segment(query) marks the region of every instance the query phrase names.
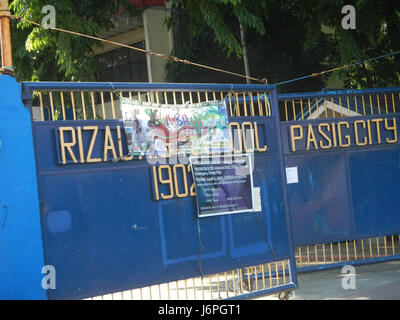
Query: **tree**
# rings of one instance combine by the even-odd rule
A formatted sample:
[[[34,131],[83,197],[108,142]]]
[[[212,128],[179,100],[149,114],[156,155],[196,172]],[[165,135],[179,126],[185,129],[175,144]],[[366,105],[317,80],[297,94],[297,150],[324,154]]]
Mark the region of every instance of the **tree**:
[[[315,38],[323,26],[327,27],[336,41],[339,57],[339,65],[346,65],[400,50],[400,5],[399,1],[383,0],[378,2],[373,0],[361,0],[351,1],[356,10],[356,29],[342,29],[341,21],[344,16],[340,10],[350,1],[340,0],[333,1],[327,0],[305,0],[298,2],[298,13],[306,23],[308,40],[305,47],[313,46]],[[334,76],[343,78],[347,87],[355,88],[378,87],[400,85],[400,56],[398,55],[375,61],[371,61],[349,69],[335,73]]]
[[[192,51],[187,45],[183,45],[176,54],[185,54],[194,59],[202,59],[207,63],[207,51],[198,47],[198,43],[204,43],[204,37],[211,33],[214,41],[230,54],[235,53],[239,57],[241,53],[237,28],[239,18],[238,12],[243,8],[248,20],[253,22],[246,24],[249,35],[247,38],[253,60],[250,64],[253,65],[252,76],[260,77],[263,70],[262,77],[267,76],[272,83],[300,77],[339,66],[356,62],[400,50],[400,3],[389,0],[383,0],[378,3],[373,0],[361,0],[351,1],[356,10],[356,30],[346,30],[342,28],[342,9],[350,1],[340,0],[294,0],[232,1],[215,0],[199,1],[174,0],[175,3],[189,12],[190,20],[188,28],[194,40],[185,42],[194,46]],[[348,88],[361,88],[399,85],[400,55],[361,64],[356,67],[336,72],[323,77],[313,78],[283,86],[284,91],[320,89],[325,85],[328,79],[341,78]],[[171,80],[176,73],[182,81],[185,67],[170,66]],[[262,57],[254,61],[255,51]],[[239,60],[230,64],[237,67]],[[195,55],[201,51],[200,57]],[[203,3],[207,4],[204,8]]]
[[[174,56],[244,73],[241,60],[242,50],[240,43],[239,22],[245,27],[249,49],[251,74],[258,78],[268,78],[271,84],[377,56],[400,49],[400,3],[389,0],[381,0],[378,5],[375,0],[358,0],[352,1],[356,9],[357,21],[355,30],[345,30],[341,27],[342,7],[347,4],[347,0],[172,0],[174,10],[183,11],[187,16],[187,23],[184,29],[188,31],[175,46]],[[14,58],[18,80],[64,80],[87,81],[95,79],[96,62],[92,54],[92,47],[97,41],[34,27],[26,23],[13,21]],[[11,5],[14,14],[38,22],[42,20],[41,8],[48,4],[55,6],[57,14],[57,27],[92,35],[96,35],[113,27],[112,19],[122,8],[134,14],[136,8],[127,0],[104,1],[100,0],[14,0]],[[400,77],[400,55],[339,71],[329,77],[342,77],[347,87],[356,88],[398,85]],[[169,63],[168,68],[170,80],[193,81],[197,77],[203,81],[244,81],[240,78],[223,77],[216,73],[210,74],[188,66]],[[325,76],[290,84],[282,87],[284,91],[321,89],[329,78]],[[166,22],[171,26],[178,23],[173,17]]]
[[[257,17],[265,32],[247,26],[246,34],[250,63],[250,72],[252,76],[260,79],[267,78],[270,83],[275,83],[335,66],[339,62],[336,56],[336,43],[331,35],[321,32],[315,37],[315,42],[306,48],[304,44],[307,39],[307,29],[302,17],[297,14],[298,10],[296,3],[288,1],[268,0],[266,4],[269,10],[259,10]],[[200,26],[199,15],[196,19],[196,13],[189,12],[187,7],[179,6],[175,7],[173,16],[175,27],[181,36],[175,49],[175,54],[190,59],[209,65],[217,65],[236,72],[244,74],[244,67],[241,58],[241,48],[235,49],[230,48],[230,42],[222,42],[217,40],[213,27],[204,22]],[[176,65],[171,63],[168,66],[168,74],[171,81],[181,82],[188,80],[196,82],[203,82],[210,78],[225,82],[243,82],[242,78],[212,76],[210,72],[206,72],[185,66]],[[280,87],[280,92],[289,91],[319,90],[323,87],[326,78],[320,77],[304,82],[296,82]],[[220,7],[221,15],[225,17],[226,29],[237,43],[240,39],[239,20],[228,7],[223,13]],[[193,32],[192,23],[202,32]],[[231,54],[228,60],[223,51],[236,54]]]
[[[90,81],[95,79],[96,62],[92,55],[92,47],[97,41],[51,30],[45,30],[27,23],[12,20],[12,29],[14,60],[17,79],[22,80],[61,80]],[[112,18],[119,13],[122,8],[131,13],[135,13],[135,7],[127,0],[104,1],[100,0],[87,0],[83,1],[77,0],[14,0],[10,5],[12,13],[23,18],[40,23],[44,15],[40,12],[45,5],[53,5],[56,10],[56,27],[90,35],[96,35],[102,30],[108,30],[113,27]]]

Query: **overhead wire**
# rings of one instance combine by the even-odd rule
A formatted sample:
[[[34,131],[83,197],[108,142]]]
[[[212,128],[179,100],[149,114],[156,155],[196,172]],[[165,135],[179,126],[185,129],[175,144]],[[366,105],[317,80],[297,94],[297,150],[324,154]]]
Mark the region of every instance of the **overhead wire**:
[[[168,61],[171,61],[177,63],[182,63],[188,65],[192,65],[197,67],[206,69],[227,74],[256,81],[263,84],[267,84],[267,79],[261,79],[222,69],[207,65],[194,62],[171,55],[155,52],[151,50],[147,50],[128,45],[110,40],[97,37],[73,31],[61,28],[53,27],[49,27],[50,30],[52,30],[86,38],[126,48],[144,53],[150,56],[156,56]],[[19,16],[14,15],[10,15],[10,18],[27,23],[37,26],[42,28],[42,25],[34,21],[29,20]]]

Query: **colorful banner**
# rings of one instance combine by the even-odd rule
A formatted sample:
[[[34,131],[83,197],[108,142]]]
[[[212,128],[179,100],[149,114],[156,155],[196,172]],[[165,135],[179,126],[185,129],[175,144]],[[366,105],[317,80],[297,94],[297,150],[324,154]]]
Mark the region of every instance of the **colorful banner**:
[[[222,153],[227,150],[231,150],[231,142],[228,127],[229,125],[225,100],[215,101],[195,104],[173,105],[158,104],[125,98],[121,98],[121,106],[129,153],[136,155],[165,155],[169,153],[204,154]]]

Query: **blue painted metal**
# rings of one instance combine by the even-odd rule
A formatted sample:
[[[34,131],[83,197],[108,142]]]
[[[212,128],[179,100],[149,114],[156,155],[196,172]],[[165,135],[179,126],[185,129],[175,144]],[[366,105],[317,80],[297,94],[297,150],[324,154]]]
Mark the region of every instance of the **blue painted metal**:
[[[13,78],[5,75],[0,75],[0,211],[0,299],[46,299],[46,292],[42,287],[41,283],[44,276],[41,272],[44,264],[38,200],[37,181],[30,114],[28,109],[22,104],[20,86]]]
[[[189,198],[154,201],[152,166],[145,161],[114,162],[87,164],[74,164],[60,165],[60,156],[57,150],[57,129],[61,126],[75,127],[95,124],[100,127],[122,125],[119,121],[77,121],[37,122],[33,123],[39,179],[39,192],[45,261],[55,266],[57,271],[57,289],[49,292],[49,299],[72,298],[82,298],[188,278],[280,260],[292,260],[291,270],[295,270],[293,248],[288,232],[290,222],[286,213],[284,186],[282,182],[283,167],[281,163],[282,147],[275,135],[279,130],[279,119],[275,117],[237,117],[229,120],[239,122],[257,122],[260,135],[259,146],[268,145],[268,152],[255,154],[254,187],[261,187],[262,213],[248,213],[197,219],[195,198]],[[172,90],[176,91],[193,90],[217,91],[242,89],[260,91],[273,88],[272,86],[218,85],[112,84],[113,88],[119,90]],[[23,85],[26,90],[42,89],[51,90],[99,90],[110,89],[110,84],[42,84],[33,83]],[[93,158],[100,154],[102,137],[94,145]],[[89,135],[83,135],[83,146],[90,144]],[[189,173],[189,186],[193,181]],[[160,192],[166,192],[160,184]],[[179,175],[179,186],[183,182]]]
[[[81,298],[224,271],[273,261],[289,259],[293,284],[288,284],[287,289],[294,288],[297,282],[292,241],[297,245],[303,245],[350,240],[400,233],[400,218],[396,213],[399,206],[400,174],[399,168],[400,150],[398,143],[376,145],[377,134],[371,134],[375,145],[368,146],[305,151],[305,144],[299,146],[300,151],[295,153],[290,150],[289,125],[314,126],[322,122],[336,123],[340,121],[370,120],[378,117],[393,118],[394,114],[388,115],[354,117],[347,119],[312,120],[279,123],[278,100],[400,92],[400,88],[334,91],[277,96],[275,86],[252,85],[106,83],[23,83],[22,88],[28,93],[36,90],[59,91],[101,91],[108,90],[125,91],[235,91],[258,92],[269,91],[273,117],[233,117],[229,119],[239,123],[256,121],[260,132],[260,145],[268,144],[268,152],[255,154],[254,186],[261,188],[263,213],[248,213],[197,220],[195,200],[190,198],[154,201],[152,166],[144,161],[61,165],[60,155],[57,150],[57,127],[95,125],[100,127],[122,125],[119,121],[80,121],[36,122],[33,126],[38,167],[40,203],[45,262],[56,266],[58,290],[49,291],[49,298]],[[299,168],[299,183],[286,185],[285,166]],[[93,156],[101,155],[101,144],[105,141],[100,138],[95,144]],[[280,287],[261,291],[261,294],[285,290]],[[83,145],[89,145],[90,136],[83,134]],[[238,298],[246,298],[260,294],[256,292]],[[160,186],[160,192],[167,192],[165,187]],[[389,136],[382,132],[382,139]],[[400,122],[396,114],[398,128]]]
[[[369,237],[400,234],[400,217],[398,210],[400,203],[400,173],[399,169],[400,149],[399,142],[389,144],[385,139],[394,140],[394,133],[383,129],[384,125],[381,121],[380,140],[380,145],[376,129],[371,130],[371,145],[361,146],[356,145],[354,130],[344,128],[343,135],[349,135],[350,147],[339,147],[315,150],[312,143],[310,150],[306,150],[307,131],[304,132],[304,138],[296,143],[296,152],[292,152],[290,137],[290,126],[299,125],[308,130],[309,126],[316,128],[320,123],[338,124],[341,120],[353,125],[356,120],[370,121],[374,119],[389,119],[391,124],[395,118],[397,129],[397,140],[399,136],[400,118],[399,114],[383,114],[356,117],[282,122],[281,127],[285,158],[287,167],[298,167],[299,183],[288,184],[290,213],[292,219],[293,241],[296,246],[319,244],[349,240],[365,239]],[[366,137],[367,133],[362,130],[360,125],[359,136],[359,141],[363,141]],[[317,129],[313,129],[317,142],[322,137]],[[379,89],[374,92],[386,92],[386,90]]]

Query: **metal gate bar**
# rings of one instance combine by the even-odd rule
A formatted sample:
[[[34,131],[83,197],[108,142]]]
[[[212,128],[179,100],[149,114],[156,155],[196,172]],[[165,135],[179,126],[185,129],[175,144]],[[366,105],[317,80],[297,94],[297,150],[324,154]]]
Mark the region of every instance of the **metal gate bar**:
[[[305,93],[287,94],[278,95],[281,114],[282,123],[288,122],[321,119],[350,118],[354,117],[395,114],[400,112],[400,87],[384,88],[360,90],[337,90]],[[319,243],[304,245],[295,244],[296,265],[299,272],[315,271],[340,267],[347,264],[359,265],[387,261],[398,260],[400,251],[400,235],[389,235],[352,240],[345,239],[334,243]]]
[[[22,84],[25,99],[29,101],[29,93],[33,94],[32,110],[37,114],[33,121],[56,121],[60,123],[67,120],[95,120],[122,119],[121,108],[119,98],[124,97],[134,98],[142,101],[158,103],[175,104],[196,103],[226,99],[230,117],[252,117],[256,116],[271,117],[272,113],[271,103],[273,98],[271,92],[275,91],[275,86],[259,85],[158,84],[120,83],[53,83],[36,82]],[[245,298],[292,289],[296,287],[294,279],[290,260],[283,260],[245,268],[226,271],[198,278],[191,278],[120,292],[95,297],[90,299],[136,299],[140,300],[157,299],[189,300],[196,299],[222,299]]]

